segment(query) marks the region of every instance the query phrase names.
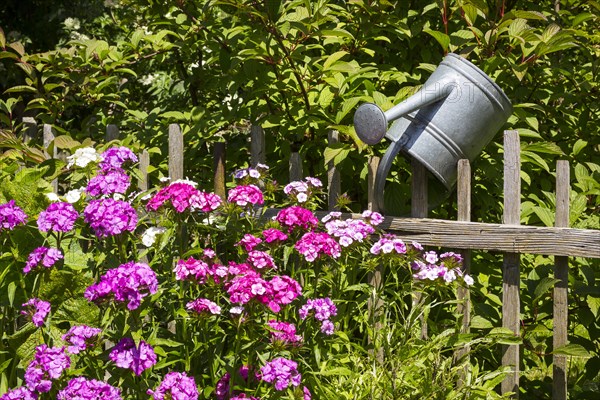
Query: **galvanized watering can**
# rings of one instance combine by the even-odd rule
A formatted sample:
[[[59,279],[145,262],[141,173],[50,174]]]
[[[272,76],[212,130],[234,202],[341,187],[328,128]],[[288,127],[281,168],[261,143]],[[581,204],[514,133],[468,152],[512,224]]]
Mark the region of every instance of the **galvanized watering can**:
[[[363,142],[372,145],[380,142],[385,135],[392,142],[381,161],[375,179],[375,202],[380,210],[384,209],[383,195],[386,178],[394,159],[401,150],[420,162],[450,190],[457,180],[457,164],[460,159],[468,159],[472,161],[491,140],[512,113],[512,104],[497,84],[475,65],[456,54],[448,54],[426,82],[420,91],[401,103],[384,112],[375,104],[367,103],[360,106],[354,116],[354,124],[357,135]],[[395,120],[389,131],[387,124]]]

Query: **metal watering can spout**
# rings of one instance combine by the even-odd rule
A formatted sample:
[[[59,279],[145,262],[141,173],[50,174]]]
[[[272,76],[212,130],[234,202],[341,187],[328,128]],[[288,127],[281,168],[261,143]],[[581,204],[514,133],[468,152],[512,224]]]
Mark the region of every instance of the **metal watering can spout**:
[[[370,145],[378,144],[385,136],[392,142],[380,163],[375,180],[375,202],[380,211],[384,210],[383,196],[385,181],[395,157],[401,151],[418,160],[450,190],[456,182],[458,160],[467,158],[472,162],[508,119],[512,112],[512,106],[506,95],[486,74],[473,64],[453,53],[447,55],[423,86],[419,92],[384,112],[380,107],[371,103],[362,104],[354,114],[354,124],[356,132],[362,141]],[[394,122],[389,130],[387,125]]]

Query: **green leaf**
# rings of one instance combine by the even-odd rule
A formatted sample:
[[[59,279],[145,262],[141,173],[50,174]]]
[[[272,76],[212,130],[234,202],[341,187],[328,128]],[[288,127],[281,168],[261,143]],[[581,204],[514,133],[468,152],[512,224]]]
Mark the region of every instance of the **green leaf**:
[[[594,314],[595,318],[598,318],[600,314],[599,312],[600,310],[600,297],[596,297],[589,295],[586,297],[586,301],[592,313]]]
[[[324,153],[324,165],[327,166],[329,162],[333,161],[334,165],[337,165],[346,158],[349,153],[350,153],[351,149],[347,144],[341,143],[337,143],[329,146],[325,148]]]
[[[428,29],[424,29],[423,32],[428,34],[434,38],[442,47],[444,51],[447,51],[450,43],[450,37],[446,34],[442,32],[432,30]]]
[[[81,143],[75,140],[70,136],[66,135],[63,135],[59,136],[54,139],[54,146],[60,149],[71,149],[76,147],[81,146]]]
[[[323,70],[326,71],[331,67],[331,65],[340,59],[348,53],[347,51],[339,51],[330,55],[325,61],[323,65]]]
[[[37,93],[37,89],[33,87],[24,85],[18,85],[10,88],[5,91],[5,93],[20,93],[24,92],[31,93]]]
[[[555,349],[551,354],[585,358],[590,358],[592,355],[582,346],[578,344],[568,344]]]
[[[4,32],[0,26],[0,47],[5,48],[6,44],[6,38]]]
[[[538,300],[544,296],[550,289],[554,287],[555,283],[559,282],[560,280],[548,277],[545,277],[540,280],[534,291],[534,301]]]
[[[578,139],[575,144],[574,144],[572,153],[573,155],[577,155],[587,146],[588,142],[582,139]]]
[[[319,98],[319,105],[323,108],[325,108],[329,106],[333,100],[335,96],[333,92],[331,90],[329,86],[326,86],[321,92]]]
[[[476,315],[472,318],[471,323],[471,327],[475,329],[488,329],[493,328],[493,324],[488,320],[478,315]]]
[[[542,222],[545,226],[550,227],[554,226],[554,213],[550,210],[547,208],[542,207],[538,206],[536,206],[532,208],[534,212]]]

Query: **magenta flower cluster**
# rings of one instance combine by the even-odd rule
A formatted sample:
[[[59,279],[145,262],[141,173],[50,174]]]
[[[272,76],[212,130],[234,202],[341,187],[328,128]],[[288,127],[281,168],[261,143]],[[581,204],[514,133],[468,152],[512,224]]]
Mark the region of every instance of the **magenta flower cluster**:
[[[254,299],[263,304],[267,305],[273,312],[278,313],[282,306],[289,304],[295,299],[301,295],[301,286],[293,279],[287,276],[275,276],[270,281],[266,281],[257,272],[250,270],[243,274],[235,276],[226,286],[231,302],[242,305],[247,303]]]
[[[318,298],[314,299],[308,299],[305,305],[302,306],[299,312],[300,318],[305,321],[309,314],[314,313],[314,318],[321,322],[321,332],[328,335],[333,334],[334,326],[330,319],[333,316],[337,316],[337,308],[330,298]]]
[[[148,390],[147,394],[152,396],[153,400],[197,400],[199,395],[196,383],[193,377],[189,377],[185,372],[182,373],[173,371],[166,374],[156,390]]]
[[[433,281],[442,282],[448,284],[454,282],[460,277],[467,286],[473,285],[474,281],[470,275],[464,274],[460,267],[462,256],[458,254],[451,252],[444,253],[438,256],[436,252],[432,251],[428,251],[423,254],[423,260],[416,260],[411,263],[411,267],[414,273],[413,278],[419,281]]]
[[[278,269],[275,265],[274,259],[267,253],[263,251],[253,250],[248,253],[247,262],[255,268],[260,270],[261,269]]]
[[[102,195],[111,195],[117,193],[125,194],[131,183],[130,176],[120,169],[114,169],[100,173],[91,179],[88,183],[86,190],[89,195],[96,197]]]
[[[51,231],[60,232],[67,232],[72,230],[79,214],[71,204],[66,202],[54,202],[49,205],[46,210],[41,212],[38,218],[37,223],[39,230],[43,232]]]
[[[63,259],[63,253],[58,249],[54,248],[42,247],[38,247],[29,254],[28,259],[22,272],[26,274],[40,265],[46,268],[52,267],[58,260]]]
[[[263,232],[262,233],[266,243],[271,243],[280,242],[284,241],[288,239],[288,235],[284,233],[280,230],[275,228],[270,228],[263,230]]]
[[[37,400],[38,397],[37,394],[26,387],[19,387],[9,391],[0,397],[0,400]]]
[[[51,305],[49,302],[41,300],[37,298],[30,298],[27,302],[22,304],[23,309],[20,314],[26,315],[30,315],[35,326],[40,327],[44,325],[44,321],[51,309]]]
[[[155,272],[146,264],[131,261],[113,269],[109,270],[101,277],[99,282],[90,286],[86,289],[84,294],[85,298],[91,301],[99,300],[111,295],[119,302],[127,302],[127,309],[134,310],[138,308],[143,298],[149,294],[155,294],[158,288],[158,282]]]
[[[66,369],[70,368],[71,360],[65,352],[65,347],[56,347],[50,348],[45,344],[36,347],[34,359],[30,363],[27,368],[24,377],[27,386],[30,390],[42,393],[50,391],[52,386],[52,380],[58,379]]]
[[[237,204],[238,206],[245,207],[249,205],[260,205],[264,203],[264,199],[262,191],[255,185],[252,184],[248,185],[242,185],[231,189],[228,194],[228,202]]]
[[[249,398],[243,393],[234,390],[232,394],[236,397],[229,397],[231,376],[228,372],[219,379],[215,387],[214,393],[217,400],[232,400],[235,398]],[[244,365],[238,369],[238,376],[246,382],[248,382],[251,377],[250,374],[251,371],[249,366]],[[258,374],[255,374],[255,377],[258,378]]]
[[[235,245],[243,247],[246,251],[252,251],[255,247],[261,243],[262,243],[262,239],[259,238],[251,234],[244,234],[243,238]]]
[[[318,220],[315,216],[312,211],[298,206],[290,206],[279,211],[276,217],[276,221],[283,227],[286,227],[290,231],[299,228],[306,231],[310,231],[316,227],[318,223]]]
[[[59,391],[57,395],[57,400],[122,400],[121,390],[112,386],[108,383],[93,379],[88,379],[84,377],[77,377],[70,380],[65,388]]]
[[[98,336],[102,331],[101,329],[97,328],[90,327],[85,325],[80,325],[71,327],[69,331],[62,336],[62,340],[68,343],[67,351],[72,354],[77,354],[82,351],[86,350],[90,346],[91,346]]]
[[[99,164],[102,171],[106,171],[118,169],[122,169],[124,164],[128,162],[134,163],[139,161],[137,157],[128,147],[120,146],[122,147],[113,147],[108,149],[101,154],[101,160]]]
[[[261,368],[262,380],[266,382],[273,383],[276,390],[281,391],[286,389],[291,386],[300,386],[301,375],[298,371],[298,366],[296,362],[282,357],[278,357],[267,363]]]
[[[85,208],[84,211],[84,221],[90,225],[96,236],[102,238],[117,235],[127,231],[134,231],[138,221],[137,215],[135,210],[127,201],[117,200],[110,198],[92,200]]]
[[[145,370],[156,364],[157,358],[153,348],[142,339],[137,347],[133,339],[126,337],[127,338],[122,338],[109,354],[109,358],[120,368],[131,369],[138,377]]]
[[[18,225],[25,224],[27,220],[27,216],[23,210],[18,206],[16,204],[14,200],[10,200],[8,203],[0,204],[0,232],[3,230],[12,230]]]
[[[199,314],[205,313],[209,313],[215,315],[221,314],[221,307],[214,302],[208,299],[204,298],[200,298],[187,303],[186,308],[189,310]]]
[[[213,193],[209,193],[197,190],[192,184],[185,182],[174,182],[169,185],[159,190],[146,204],[146,208],[151,211],[155,211],[169,202],[178,213],[182,213],[187,210],[199,210],[205,212],[215,211],[221,204],[221,200],[219,196]]]
[[[301,254],[302,254],[307,261],[312,262],[322,255],[326,255],[337,259],[341,254],[341,248],[337,241],[328,234],[324,232],[307,232],[302,237],[295,245],[295,249]]]
[[[272,340],[286,344],[297,345],[302,343],[302,336],[296,333],[296,327],[293,323],[282,322],[274,320],[269,320],[268,325],[272,330],[270,333]]]
[[[342,214],[338,212],[332,212],[322,219],[324,220],[327,233],[336,238],[341,246],[347,247],[356,242],[360,243],[362,242],[375,232],[375,228],[365,221],[358,219],[351,219],[342,220],[338,217]]]

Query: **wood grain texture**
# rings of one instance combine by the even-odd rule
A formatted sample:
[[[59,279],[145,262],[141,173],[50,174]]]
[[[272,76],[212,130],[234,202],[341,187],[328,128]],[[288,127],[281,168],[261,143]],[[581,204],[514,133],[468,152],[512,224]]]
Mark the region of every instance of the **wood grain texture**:
[[[368,165],[367,186],[367,193],[368,197],[367,204],[367,209],[376,212],[380,211],[375,200],[375,179],[378,167],[380,162],[380,158],[376,156],[369,157]]]
[[[337,205],[337,200],[341,192],[341,185],[340,174],[334,164],[334,160],[330,160],[327,166],[327,176],[328,180],[327,185],[328,209],[331,211],[338,210]],[[335,144],[339,142],[339,132],[334,130],[328,131],[328,144],[330,145]]]
[[[250,130],[250,153],[251,158],[250,162],[252,167],[256,167],[257,164],[265,164],[266,157],[265,134],[263,129],[260,125],[256,125],[252,124]]]
[[[183,135],[180,127],[176,124],[169,124],[169,159],[168,163],[169,175],[172,181],[183,179],[184,175],[183,171],[184,159],[184,150]]]
[[[53,158],[57,158],[58,154],[58,151],[55,145],[50,153],[49,150],[49,146],[51,145],[55,138],[54,132],[50,124],[43,124],[43,146],[45,151],[49,157]],[[51,183],[52,188],[54,193],[58,193],[58,180],[54,179]]]
[[[520,220],[521,195],[520,186],[520,148],[519,135],[517,131],[504,131],[504,206],[503,219],[505,224],[512,225],[520,225]],[[516,337],[520,335],[520,253],[505,253],[503,262],[502,307],[502,326],[512,331]],[[502,345],[502,366],[512,368],[512,372],[508,374],[501,384],[501,394],[513,392],[512,398],[519,398],[520,345]]]
[[[116,125],[112,124],[108,124],[106,128],[105,139],[108,142],[119,139],[119,129]]]
[[[226,200],[226,164],[225,166],[226,158],[226,142],[215,142],[213,152],[214,159],[213,163],[214,175],[214,191],[222,200]]]
[[[560,280],[554,285],[553,302],[553,349],[556,349],[567,344],[568,332],[568,257],[562,256],[555,257],[554,274],[555,279]],[[556,179],[556,208],[555,227],[569,227],[569,222],[570,208],[569,204],[570,192],[570,174],[568,161],[559,160],[557,164]],[[552,400],[567,400],[567,356],[553,355],[553,389]]]
[[[290,154],[289,167],[289,176],[290,182],[302,180],[303,179],[303,175],[302,160],[298,152],[294,152]]]
[[[138,188],[142,191],[148,190],[148,169],[150,164],[150,160],[149,153],[145,148],[139,156],[139,165],[138,167],[140,172],[140,176],[138,182]]]
[[[417,218],[426,218],[428,214],[428,198],[427,175],[427,169],[417,160],[412,158],[411,163],[412,174],[411,187],[411,216]],[[421,326],[421,339],[428,339],[428,328],[425,316],[421,315],[419,319]],[[422,294],[418,291],[414,291],[413,296],[413,307],[422,302]]]
[[[23,117],[22,121],[25,128],[23,132],[23,142],[26,144],[33,140],[37,137],[37,124],[34,118],[32,117]]]

